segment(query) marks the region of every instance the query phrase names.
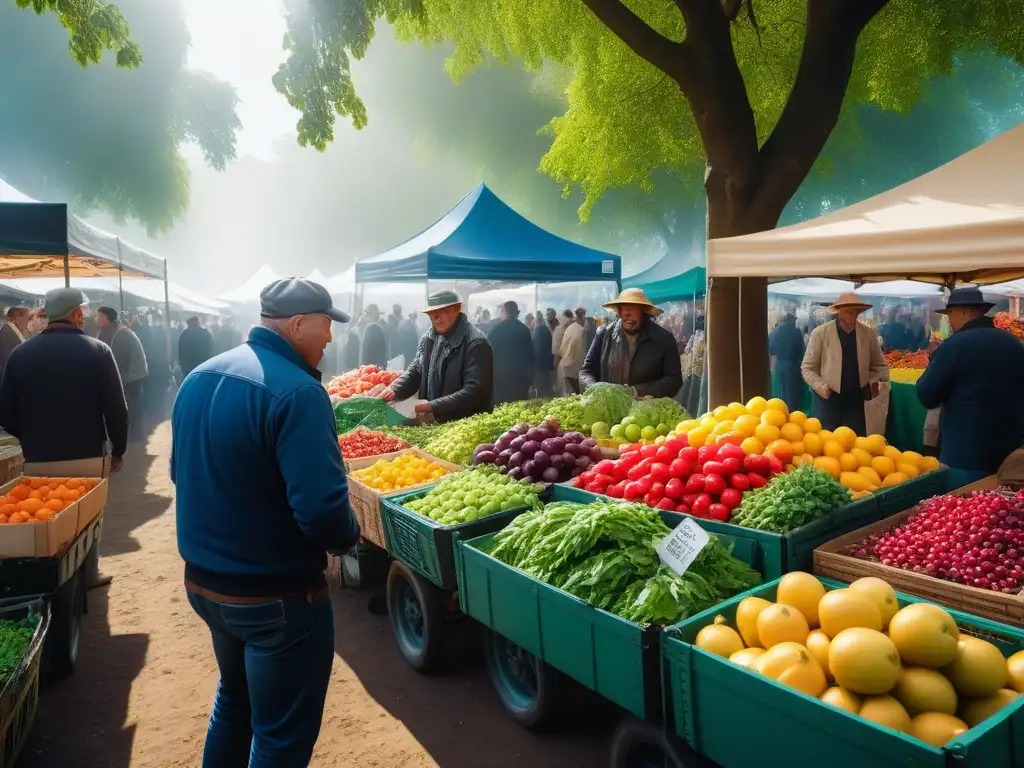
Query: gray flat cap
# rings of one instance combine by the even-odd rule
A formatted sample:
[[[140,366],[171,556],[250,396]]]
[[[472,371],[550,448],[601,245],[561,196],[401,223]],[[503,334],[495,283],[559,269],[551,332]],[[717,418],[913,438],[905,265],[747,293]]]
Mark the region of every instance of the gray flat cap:
[[[331,297],[326,288],[314,282],[299,278],[288,278],[273,282],[262,290],[260,297],[261,303],[261,317],[273,319],[283,319],[299,315],[322,314],[337,322],[346,323],[350,320],[349,315],[340,309],[334,308]]]
[[[64,319],[79,307],[89,303],[89,299],[79,288],[65,287],[52,290],[45,294],[44,305],[44,310],[49,320],[54,321]]]

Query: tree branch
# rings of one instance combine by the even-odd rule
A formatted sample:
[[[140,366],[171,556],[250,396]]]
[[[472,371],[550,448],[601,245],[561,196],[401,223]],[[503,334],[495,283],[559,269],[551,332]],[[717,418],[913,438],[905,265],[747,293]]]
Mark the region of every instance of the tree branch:
[[[789,98],[775,127],[760,152],[761,184],[753,204],[760,217],[777,218],[809,173],[838,121],[854,65],[857,41],[864,28],[889,0],[808,0],[806,19],[806,34],[797,73]]]
[[[635,53],[666,74],[672,75],[679,70],[681,55],[681,44],[668,39],[659,33],[619,0],[582,0],[602,24],[618,37]]]

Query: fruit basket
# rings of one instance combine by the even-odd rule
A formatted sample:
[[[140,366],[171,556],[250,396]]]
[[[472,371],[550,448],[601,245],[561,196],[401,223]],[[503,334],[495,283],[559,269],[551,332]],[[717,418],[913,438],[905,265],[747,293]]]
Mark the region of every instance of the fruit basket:
[[[380,491],[368,485],[352,475],[356,471],[369,467],[381,461],[389,461],[410,454],[426,459],[445,468],[450,472],[460,471],[461,467],[429,455],[414,447],[397,452],[345,461],[346,468],[349,474],[348,481],[350,503],[359,524],[362,538],[381,548],[386,549],[386,539],[381,514],[381,498],[405,493],[426,487],[435,481],[431,480],[391,491]]]
[[[892,529],[904,523],[919,511],[916,505],[904,511],[872,523],[833,539],[819,546],[814,552],[814,572],[820,575],[843,580],[851,580],[866,576],[875,576],[885,580],[897,589],[992,620],[1024,628],[1024,593],[1012,594],[971,586],[853,556],[847,553],[857,544],[871,535]],[[993,477],[953,491],[951,495],[968,497],[972,492],[996,487],[998,481]]]
[[[701,755],[725,768],[755,765],[774,765],[805,768],[828,765],[832,768],[917,766],[921,768],[943,768],[953,764],[970,768],[1024,765],[1024,697],[1018,697],[976,726],[956,736],[943,747],[934,747],[908,734],[884,727],[696,646],[697,634],[721,615],[730,623],[735,623],[737,607],[743,599],[752,596],[775,601],[778,581],[748,591],[669,629],[661,645],[666,689],[667,729]],[[1024,632],[955,610],[949,612],[963,635],[975,635],[996,645],[1006,656],[1024,648]],[[927,601],[897,592],[899,606]],[[844,589],[846,582],[822,580],[826,590]],[[736,723],[742,723],[743,738],[737,738]]]
[[[0,601],[0,620],[11,620],[16,621],[28,618],[36,620],[36,626],[21,662],[6,679],[0,677],[0,768],[13,768],[31,728],[38,702],[42,651],[49,627],[50,617],[48,605],[41,599],[26,601]]]
[[[457,541],[456,550],[460,607],[463,612],[552,667],[640,718],[657,718],[662,710],[659,647],[662,630],[658,627],[644,627],[592,606],[580,599],[530,576],[494,558],[489,554],[495,534],[491,533],[477,538]],[[734,545],[733,555],[760,570],[756,550],[751,542],[724,536],[724,540]],[[586,503],[594,499],[593,494],[559,485],[552,488],[553,499]],[[678,525],[686,516],[673,512],[661,512],[662,518],[670,528]]]
[[[401,561],[437,586],[447,590],[456,589],[458,585],[455,557],[455,544],[457,540],[474,538],[498,531],[526,510],[528,506],[519,506],[483,517],[472,522],[450,525],[445,525],[406,508],[404,504],[427,494],[434,485],[381,499],[381,511],[386,549],[395,558]],[[541,498],[551,495],[549,490]]]

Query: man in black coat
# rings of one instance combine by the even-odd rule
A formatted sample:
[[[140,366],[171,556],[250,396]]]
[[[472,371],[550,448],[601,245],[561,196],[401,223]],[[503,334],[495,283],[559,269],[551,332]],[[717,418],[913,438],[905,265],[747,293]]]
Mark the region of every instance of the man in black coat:
[[[128,409],[117,365],[111,347],[83,332],[87,297],[77,288],[60,288],[46,293],[45,310],[50,322],[44,331],[19,346],[11,353],[0,384],[0,426],[20,441],[26,463],[95,460],[96,476],[101,476],[109,440],[110,448],[110,471],[121,470],[128,441]],[[87,576],[89,587],[102,586],[111,580],[93,568]]]
[[[360,365],[375,365],[382,369],[386,368],[388,357],[388,347],[386,331],[380,320],[380,312],[376,304],[371,304],[366,307],[366,316],[367,322],[362,331],[360,358]]]
[[[539,316],[532,334],[533,352],[535,369],[534,380],[537,397],[552,397],[554,384],[554,358],[552,350],[552,322],[557,323],[557,314],[553,308],[548,308],[547,313],[547,319]]]
[[[494,405],[529,399],[529,389],[533,380],[534,362],[534,351],[530,333],[526,326],[518,319],[520,312],[516,301],[507,301],[502,308],[502,318],[491,326],[488,337],[492,350],[494,362]]]
[[[805,390],[801,370],[801,366],[805,352],[805,345],[802,333],[796,328],[796,314],[790,311],[786,313],[781,323],[770,333],[768,343],[770,356],[779,381],[779,396],[787,405],[791,411],[801,410]]]
[[[14,349],[21,345],[28,337],[28,322],[32,313],[27,306],[15,306],[8,309],[6,315],[6,321],[0,328],[0,377],[6,363]]]
[[[928,365],[916,385],[918,398],[926,409],[941,408],[940,438],[941,446],[940,461],[949,467],[950,487],[956,488],[995,473],[1008,455],[1021,446],[1024,439],[1024,411],[1016,403],[1024,389],[1024,345],[1012,334],[996,327],[986,313],[994,305],[985,301],[981,291],[975,288],[962,288],[952,291],[942,314],[947,315],[954,333],[933,352]]]
[[[681,363],[674,336],[652,320],[663,312],[651,303],[641,289],[631,288],[623,291],[618,298],[603,305],[618,316],[618,320],[599,329],[587,354],[579,376],[581,388],[585,390],[599,381],[631,386],[636,397],[674,397],[682,385]]]
[[[212,334],[206,329],[201,326],[198,317],[193,316],[186,320],[187,327],[180,335],[178,341],[178,358],[183,377],[188,375],[193,369],[214,356],[214,340]]]
[[[446,422],[489,411],[493,401],[493,353],[487,338],[471,324],[463,312],[461,301],[455,292],[441,291],[430,295],[425,312],[430,319],[432,327],[422,339],[415,359],[402,376],[378,396],[385,401],[402,400],[415,395],[426,402],[416,405],[416,413],[421,419]]]

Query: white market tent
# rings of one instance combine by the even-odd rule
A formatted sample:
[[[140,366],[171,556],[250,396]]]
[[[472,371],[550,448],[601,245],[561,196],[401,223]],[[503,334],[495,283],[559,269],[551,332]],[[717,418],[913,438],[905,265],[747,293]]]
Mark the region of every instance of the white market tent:
[[[261,291],[269,284],[282,278],[268,265],[262,265],[255,274],[238,287],[217,297],[222,301],[234,304],[255,301],[259,299]]]
[[[317,268],[315,268],[303,279],[323,285],[327,280],[326,276]]]
[[[169,284],[166,298],[163,282],[148,279],[126,278],[120,283],[114,277],[72,277],[70,282],[73,287],[80,288],[92,301],[99,296],[105,297],[122,295],[132,297],[138,304],[153,305],[164,305],[166,299],[169,306],[187,312],[220,317],[223,303],[208,299],[173,284]],[[11,288],[35,298],[40,298],[49,291],[65,286],[64,277],[38,277],[36,278],[0,279],[0,285]]]
[[[792,226],[744,236],[709,240],[707,247],[708,278],[763,276],[773,282],[798,276],[831,277],[861,282],[909,279],[940,284],[966,282],[984,285],[1024,278],[1024,180],[1020,158],[1024,157],[1024,123],[925,175],[862,202]]]
[[[768,287],[769,295],[793,296],[817,299],[833,299],[842,293],[857,290],[857,283],[831,278],[803,278],[775,283]],[[944,295],[938,285],[902,280],[898,281],[871,283],[864,285],[858,290],[862,296],[876,297],[916,299],[927,298],[941,299]]]

